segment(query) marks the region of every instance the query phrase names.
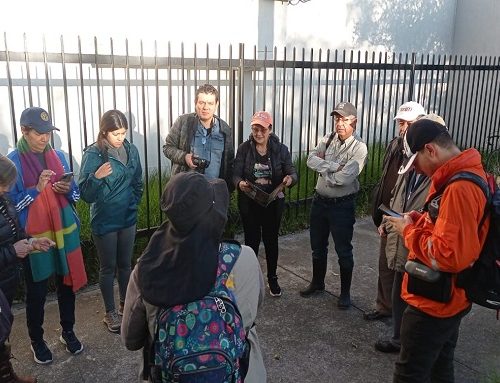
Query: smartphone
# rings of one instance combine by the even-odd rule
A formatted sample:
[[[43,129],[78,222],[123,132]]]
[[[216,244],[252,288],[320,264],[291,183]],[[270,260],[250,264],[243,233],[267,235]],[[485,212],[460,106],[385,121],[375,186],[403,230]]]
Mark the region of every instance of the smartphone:
[[[380,210],[386,215],[398,218],[403,218],[403,215],[389,208],[384,204],[383,203],[377,208]]]
[[[68,182],[72,180],[73,176],[73,172],[67,172],[63,174],[59,180],[60,181]]]

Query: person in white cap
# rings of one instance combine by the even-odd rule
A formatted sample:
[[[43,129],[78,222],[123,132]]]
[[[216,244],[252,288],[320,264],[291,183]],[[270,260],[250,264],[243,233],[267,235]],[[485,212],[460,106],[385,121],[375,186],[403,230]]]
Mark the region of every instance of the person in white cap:
[[[383,220],[379,228],[379,234],[386,236],[386,243],[385,254],[387,259],[386,264],[389,270],[393,271],[394,277],[392,288],[392,320],[393,333],[391,337],[378,339],[374,346],[377,351],[388,353],[397,353],[400,349],[400,329],[403,313],[407,306],[405,301],[401,297],[401,287],[405,269],[405,264],[407,260],[408,250],[405,246],[402,238]],[[393,190],[393,196],[389,205],[391,209],[397,212],[403,212],[422,209],[425,203],[430,185],[430,179],[424,174],[420,174],[413,168],[406,172],[403,165],[395,186]],[[420,118],[434,121],[446,127],[445,121],[439,116],[435,114],[429,114]],[[405,152],[409,151],[408,147],[404,144]]]
[[[347,309],[351,306],[350,290],[354,265],[352,239],[355,220],[355,199],[359,189],[358,177],[366,163],[367,151],[366,145],[355,132],[357,121],[357,110],[350,102],[339,102],[331,114],[333,122],[334,132],[322,138],[317,146],[309,155],[307,161],[307,166],[319,174],[311,207],[310,218],[310,239],[312,252],[313,272],[311,283],[303,290],[299,292],[302,297],[308,297],[325,290],[324,278],[326,274],[329,236],[332,235],[339,263],[341,282],[341,291],[337,305],[341,309]]]
[[[382,174],[380,179],[374,190],[372,205],[372,216],[374,223],[378,229],[382,222],[382,212],[377,208],[382,203],[389,206],[392,195],[392,191],[396,183],[398,176],[398,170],[404,160],[402,137],[410,125],[421,116],[426,114],[424,108],[418,103],[414,101],[410,101],[403,104],[398,108],[398,112],[394,118],[397,122],[399,127],[399,134],[391,140],[386,149],[383,161]],[[394,277],[394,271],[387,266],[386,247],[387,241],[384,233],[382,231],[379,251],[377,293],[375,308],[364,313],[364,320],[382,320],[392,315],[392,289]]]
[[[458,338],[461,320],[472,308],[463,288],[456,287],[454,275],[469,267],[477,259],[484,244],[489,227],[489,216],[481,225],[487,200],[482,189],[474,183],[461,178],[447,186],[438,201],[432,195],[455,174],[465,171],[473,173],[487,181],[481,161],[481,155],[476,149],[460,150],[453,141],[446,127],[439,122],[429,119],[420,119],[414,123],[405,136],[405,148],[410,159],[400,172],[405,172],[414,167],[416,171],[432,178],[427,201],[432,202],[432,207],[423,212],[411,211],[404,214],[403,218],[386,217],[388,223],[404,238],[404,242],[409,251],[408,260],[417,261],[435,272],[445,272],[436,284],[428,282],[422,290],[422,282],[404,273],[401,295],[408,305],[404,312],[401,325],[401,349],[395,367],[394,382],[454,382],[454,353]]]

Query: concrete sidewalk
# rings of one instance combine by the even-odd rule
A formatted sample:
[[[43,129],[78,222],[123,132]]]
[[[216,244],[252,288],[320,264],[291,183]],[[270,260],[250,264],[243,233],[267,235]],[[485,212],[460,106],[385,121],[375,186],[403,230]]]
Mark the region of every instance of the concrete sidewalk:
[[[268,382],[274,383],[279,382],[391,382],[396,355],[378,353],[372,346],[379,336],[390,334],[390,323],[364,321],[362,317],[363,312],[373,307],[376,291],[378,246],[379,240],[370,218],[359,219],[356,225],[354,242],[355,264],[352,293],[353,307],[346,311],[338,310],[336,306],[340,283],[336,258],[330,258],[327,280],[327,293],[308,299],[301,298],[297,292],[307,284],[311,274],[311,260],[308,231],[280,237],[280,255],[278,272],[283,292],[282,298],[273,298],[267,295],[263,308],[259,314],[257,324],[268,375]],[[13,362],[17,372],[38,376],[40,382],[136,382],[141,356],[141,352],[128,352],[121,343],[119,336],[109,333],[102,322],[103,310],[99,290],[94,286],[77,295],[77,322],[75,330],[85,347],[82,354],[75,356],[68,354],[58,340],[60,333],[57,303],[53,301],[46,305],[45,328],[47,342],[54,355],[54,362],[46,366],[37,365],[33,360],[27,333],[24,310],[18,307],[11,340],[13,353],[16,358]],[[455,356],[455,370],[456,382],[500,382],[500,321],[496,320],[494,311],[475,306],[462,323],[459,341]],[[260,257],[262,267],[265,272],[265,261]]]

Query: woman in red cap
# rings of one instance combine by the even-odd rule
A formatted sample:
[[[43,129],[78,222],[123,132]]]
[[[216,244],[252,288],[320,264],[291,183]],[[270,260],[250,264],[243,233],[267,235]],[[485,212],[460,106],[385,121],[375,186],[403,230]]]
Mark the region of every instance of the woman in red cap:
[[[233,175],[233,182],[238,191],[238,205],[244,228],[245,244],[251,247],[257,255],[261,239],[263,240],[266,254],[267,276],[271,296],[281,296],[281,289],[278,283],[277,273],[278,247],[278,237],[281,220],[285,204],[284,195],[281,189],[295,185],[298,177],[288,149],[272,131],[272,117],[267,111],[258,111],[253,116],[251,122],[251,133],[249,139],[239,146],[234,164]]]

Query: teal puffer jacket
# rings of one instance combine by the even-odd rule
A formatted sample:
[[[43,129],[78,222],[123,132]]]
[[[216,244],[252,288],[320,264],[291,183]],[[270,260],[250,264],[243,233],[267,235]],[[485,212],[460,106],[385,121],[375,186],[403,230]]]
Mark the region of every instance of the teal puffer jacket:
[[[109,158],[113,171],[109,176],[98,180],[94,174],[104,161],[98,146],[94,143],[84,150],[78,183],[80,188],[80,194],[82,199],[90,204],[91,220],[91,229],[93,234],[102,235],[120,230],[134,225],[137,221],[137,211],[143,190],[142,169],[138,149],[125,139],[124,146],[128,155],[128,161],[126,165],[110,155]]]

